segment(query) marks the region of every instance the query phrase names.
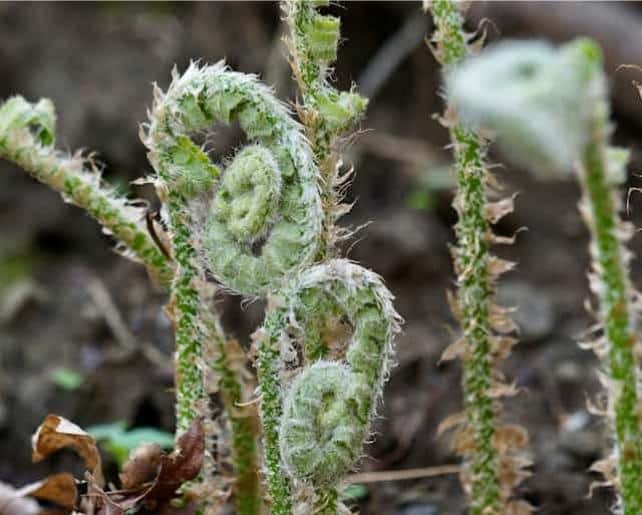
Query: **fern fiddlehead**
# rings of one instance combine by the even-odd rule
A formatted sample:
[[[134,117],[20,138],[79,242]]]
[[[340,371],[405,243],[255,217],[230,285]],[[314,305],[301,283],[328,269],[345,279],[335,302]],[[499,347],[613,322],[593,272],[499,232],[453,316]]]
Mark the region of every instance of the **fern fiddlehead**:
[[[119,241],[128,255],[144,264],[152,275],[165,284],[170,281],[173,273],[171,265],[152,240],[141,222],[144,213],[106,187],[90,159],[84,158],[79,154],[69,156],[54,148],[55,136],[55,115],[53,103],[45,98],[33,105],[18,95],[9,99],[0,106],[0,157],[15,163],[36,179],[60,193],[64,200],[80,207],[101,224],[105,231]]]
[[[399,318],[392,305],[392,296],[376,274],[346,260],[337,259],[309,268],[273,299],[274,307],[267,315],[263,330],[262,343],[280,348],[298,348],[302,350],[306,363],[287,388],[278,433],[280,454],[290,478],[321,490],[334,487],[350,469],[360,454],[390,364],[393,338],[399,330]],[[328,353],[344,357],[335,360],[323,359],[309,355],[306,349],[317,349],[319,334],[327,341]],[[343,324],[351,335],[343,348],[331,349],[340,340],[337,328]],[[319,332],[320,327],[327,328],[327,333]],[[334,513],[334,505],[328,509]]]
[[[303,116],[305,125],[310,129],[310,138],[319,162],[322,163],[329,155],[335,139],[355,124],[362,117],[368,101],[353,91],[339,92],[328,83],[328,77],[332,70],[332,63],[336,60],[340,34],[340,18],[319,13],[316,8],[329,4],[327,1],[299,0],[286,0],[281,3],[292,35],[290,43],[293,69],[303,96]]]
[[[179,353],[179,372],[183,358],[188,373],[199,360],[199,335],[195,314],[199,296],[194,283],[206,266],[225,287],[245,295],[264,295],[282,284],[286,275],[294,274],[312,261],[317,251],[322,218],[321,206],[317,189],[317,170],[307,141],[285,107],[272,94],[270,90],[251,76],[230,71],[220,63],[200,68],[193,64],[182,76],[176,75],[166,94],[158,94],[144,140],[150,150],[149,157],[163,183],[174,241],[177,262],[181,270],[175,281],[176,305],[186,307],[177,313],[177,348]],[[228,124],[237,120],[250,142],[229,162],[225,170],[210,162],[208,155],[189,138],[191,133],[206,129],[216,122]],[[265,416],[266,410],[280,412],[281,400],[278,389],[274,397],[263,394],[262,405],[266,452],[276,444],[274,434],[276,428]],[[279,361],[258,368],[262,386],[269,385]],[[185,387],[185,399],[194,394],[195,382],[191,380]]]
[[[176,78],[154,109],[146,140],[151,149],[150,159],[168,186],[169,192],[175,192],[187,198],[214,191],[202,236],[202,252],[212,273],[226,287],[244,295],[263,295],[280,284],[286,274],[290,274],[310,263],[317,249],[322,215],[316,184],[317,169],[307,143],[298,126],[282,103],[275,99],[271,91],[252,76],[230,71],[220,64],[200,68],[194,64],[181,76]],[[235,155],[225,170],[211,163],[207,154],[189,139],[189,134],[207,129],[215,122],[228,124],[237,120],[251,143]]]

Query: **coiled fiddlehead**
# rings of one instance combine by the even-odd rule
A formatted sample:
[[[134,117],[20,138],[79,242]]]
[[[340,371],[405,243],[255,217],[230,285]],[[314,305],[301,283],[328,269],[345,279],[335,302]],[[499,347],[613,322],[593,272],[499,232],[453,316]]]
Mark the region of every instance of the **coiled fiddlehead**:
[[[283,282],[283,277],[310,263],[317,251],[322,220],[322,212],[316,184],[317,170],[307,141],[283,104],[276,100],[271,91],[253,76],[230,71],[221,63],[200,68],[193,63],[182,76],[175,76],[166,94],[158,96],[145,140],[150,150],[150,160],[170,190],[189,198],[205,193],[214,192],[202,236],[203,254],[212,273],[226,287],[245,295],[263,295]],[[207,129],[215,122],[228,124],[237,120],[251,143],[235,155],[224,171],[218,166],[211,163],[206,152],[188,138],[191,133]],[[254,252],[261,243],[260,252]]]
[[[267,314],[260,350],[260,361],[271,351],[292,347],[301,348],[307,364],[289,386],[285,395],[282,413],[276,408],[274,415],[279,417],[278,445],[283,464],[291,478],[319,488],[334,487],[350,469],[360,454],[389,367],[394,337],[399,330],[399,318],[393,307],[391,294],[376,274],[346,260],[339,259],[311,267],[273,300],[274,308]],[[318,348],[319,338],[325,341],[329,354],[345,356],[340,361],[318,360],[306,350]],[[337,349],[337,343],[341,344],[341,325],[349,328],[351,333],[347,347]],[[266,453],[276,453],[267,460],[278,458],[278,450],[269,448],[266,441]]]
[[[317,251],[321,229],[322,213],[317,187],[317,170],[307,141],[283,104],[276,100],[269,89],[252,76],[230,71],[221,63],[212,66],[198,67],[193,63],[182,76],[175,74],[166,94],[157,91],[155,104],[143,140],[150,150],[149,157],[161,180],[161,196],[165,196],[176,262],[180,265],[173,287],[178,361],[177,398],[179,422],[193,417],[193,401],[199,398],[202,387],[198,382],[202,337],[197,316],[200,299],[196,284],[206,266],[225,287],[246,295],[260,295],[277,288],[288,275],[311,263]],[[229,163],[225,170],[210,162],[208,155],[190,139],[190,134],[207,129],[216,122],[228,124],[237,120],[250,142]],[[261,250],[256,254],[255,247],[262,243]]]

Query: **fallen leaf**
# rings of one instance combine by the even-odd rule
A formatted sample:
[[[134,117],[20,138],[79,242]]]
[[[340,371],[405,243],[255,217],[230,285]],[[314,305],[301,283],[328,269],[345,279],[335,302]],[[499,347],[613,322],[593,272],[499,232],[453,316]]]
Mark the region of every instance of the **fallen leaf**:
[[[152,487],[145,496],[144,506],[153,508],[156,503],[160,503],[173,497],[176,491],[182,484],[195,478],[201,470],[205,448],[205,442],[202,422],[196,419],[187,431],[178,438],[175,450],[169,455],[162,455],[160,469]]]
[[[20,489],[20,493],[25,496],[29,496],[41,500],[48,501],[68,510],[73,510],[76,504],[78,494],[75,481],[72,475],[67,473],[62,473],[49,476],[44,480],[28,485]]]
[[[131,456],[121,475],[124,489],[106,492],[88,472],[86,476],[89,487],[81,502],[84,512],[98,515],[123,515],[130,512],[142,515],[193,515],[196,511],[196,505],[188,499],[186,505],[179,507],[173,506],[172,500],[180,486],[198,476],[202,466],[205,448],[205,441],[202,422],[196,419],[187,431],[177,440],[175,449],[169,456],[153,446],[140,446]]]
[[[157,475],[163,454],[160,444],[154,443],[150,443],[141,445],[132,451],[127,462],[122,466],[122,471],[119,475],[123,489],[134,489],[139,487],[145,483],[150,481]]]
[[[79,427],[68,420],[57,415],[49,414],[38,428],[32,438],[32,461],[37,462],[41,461],[53,453],[64,448],[71,447],[83,458],[86,467],[99,484],[103,484],[103,479],[100,455],[94,439]]]

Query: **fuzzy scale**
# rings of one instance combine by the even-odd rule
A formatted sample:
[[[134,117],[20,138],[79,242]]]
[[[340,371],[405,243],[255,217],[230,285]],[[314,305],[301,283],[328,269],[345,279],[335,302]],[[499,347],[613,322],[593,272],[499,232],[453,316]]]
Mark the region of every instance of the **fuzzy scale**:
[[[202,242],[208,267],[225,287],[245,295],[263,295],[279,286],[284,277],[295,272],[311,262],[318,249],[322,218],[321,206],[317,188],[317,171],[308,142],[284,105],[277,100],[269,89],[252,76],[230,71],[221,63],[211,66],[199,67],[193,63],[180,77],[176,75],[167,92],[158,96],[150,120],[145,141],[151,151],[149,157],[154,166],[165,179],[169,189],[189,198],[214,191]],[[189,134],[207,129],[215,123],[228,124],[237,120],[251,143],[235,155],[225,170],[211,163],[206,153],[188,138]],[[255,249],[258,243],[263,244],[257,256]]]
[[[172,268],[165,257],[156,246],[141,221],[143,212],[105,186],[98,171],[94,169],[88,170],[87,166],[93,167],[92,161],[78,155],[68,156],[54,149],[55,131],[55,118],[54,107],[50,100],[44,99],[35,104],[29,103],[21,97],[17,96],[7,100],[0,108],[0,157],[14,162],[39,181],[59,192],[66,201],[82,208],[102,225],[105,232],[114,236],[124,247],[128,256],[145,264],[152,275],[164,283],[168,283],[172,276]]]

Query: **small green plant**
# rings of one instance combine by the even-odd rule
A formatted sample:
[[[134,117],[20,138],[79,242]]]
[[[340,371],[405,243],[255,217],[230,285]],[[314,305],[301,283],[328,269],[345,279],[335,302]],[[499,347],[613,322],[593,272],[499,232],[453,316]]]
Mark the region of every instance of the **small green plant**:
[[[639,515],[642,511],[642,426],[639,409],[639,363],[634,351],[638,330],[634,294],[629,277],[630,253],[625,246],[632,233],[630,225],[621,220],[618,213],[621,207],[618,188],[625,179],[628,151],[610,146],[610,129],[607,91],[600,49],[590,40],[580,39],[556,49],[542,42],[505,42],[453,72],[448,81],[449,96],[468,122],[476,126],[483,125],[495,131],[505,148],[519,157],[519,162],[535,170],[552,166],[563,173],[575,166],[583,192],[581,210],[591,233],[591,249],[593,272],[590,277],[591,288],[599,301],[600,321],[604,335],[591,345],[604,360],[609,401],[607,410],[611,418],[615,444],[613,456],[595,465],[619,491],[619,512],[629,515]]]
[[[504,514],[512,510],[529,511],[528,503],[512,499],[514,487],[529,474],[523,469],[529,462],[515,453],[515,446],[526,446],[527,438],[524,430],[518,426],[500,424],[500,406],[498,398],[513,391],[504,383],[495,363],[507,356],[515,340],[507,335],[516,329],[506,310],[493,303],[496,279],[503,273],[511,269],[513,264],[493,256],[489,249],[494,242],[510,242],[493,235],[492,225],[513,209],[512,198],[490,202],[486,195],[497,191],[496,183],[485,162],[487,143],[481,135],[458,120],[456,111],[450,103],[443,120],[449,130],[454,152],[457,183],[454,207],[459,217],[455,229],[457,243],[452,252],[457,279],[457,293],[453,303],[463,333],[461,338],[446,350],[442,359],[462,358],[463,367],[464,414],[452,416],[442,423],[442,430],[458,427],[454,440],[454,449],[468,460],[461,479],[469,496],[470,512],[475,515]],[[450,0],[435,0],[429,4],[435,23],[435,31],[433,35],[434,52],[447,74],[452,72],[470,55],[469,36],[463,29],[464,21],[456,3]]]
[[[172,434],[149,427],[142,427],[131,429],[127,429],[127,424],[122,421],[104,424],[88,427],[87,431],[95,440],[103,444],[106,451],[110,454],[121,468],[129,457],[131,452],[138,448],[141,444],[157,444],[164,449],[172,449],[174,445],[174,439]]]
[[[50,378],[55,385],[64,390],[71,391],[75,391],[81,386],[85,379],[81,374],[70,369],[62,367],[59,367],[50,372]]]

